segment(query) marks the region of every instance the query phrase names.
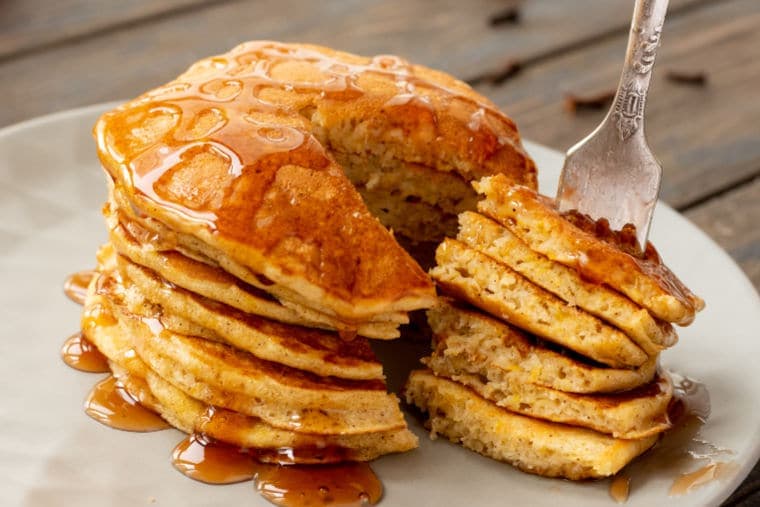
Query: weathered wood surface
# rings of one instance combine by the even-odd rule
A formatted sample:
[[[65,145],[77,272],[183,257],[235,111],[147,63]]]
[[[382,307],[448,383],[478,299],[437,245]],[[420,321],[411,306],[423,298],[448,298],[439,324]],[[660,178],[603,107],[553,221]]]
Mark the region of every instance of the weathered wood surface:
[[[664,165],[662,196],[669,204],[682,209],[760,173],[760,31],[760,3],[756,0],[736,0],[716,3],[671,18],[666,23],[663,33],[663,44],[658,53],[646,116],[646,130],[650,144]],[[498,87],[480,86],[482,90],[513,116],[525,137],[564,150],[579,140],[599,123],[607,109],[569,113],[564,106],[565,94],[593,95],[616,87],[628,34],[622,34],[528,68]],[[666,78],[667,70],[706,72],[706,86],[673,83]]]
[[[760,177],[733,190],[714,197],[701,205],[688,210],[685,215],[721,245],[744,270],[756,288],[760,286]]]
[[[4,99],[0,112],[0,127],[41,114],[97,102],[132,97],[150,87],[169,80],[195,60],[251,38],[314,42],[362,54],[395,53],[479,83],[478,87],[514,116],[525,137],[564,150],[599,122],[604,110],[567,113],[563,105],[566,93],[589,95],[615,87],[625,47],[632,0],[469,0],[333,0],[317,1],[165,0],[159,1],[18,0],[0,2],[0,94]],[[666,169],[662,197],[677,207],[725,248],[760,289],[760,78],[760,3],[755,0],[671,0],[647,113],[648,137]],[[725,504],[740,507],[760,505],[760,465]],[[672,83],[664,78],[667,70],[707,73],[707,85],[703,87]],[[519,22],[490,26],[489,18],[519,3]],[[483,79],[503,74],[508,63],[518,63],[519,72],[495,86]]]
[[[139,0],[100,2],[85,0],[52,1],[48,0],[19,0],[0,3],[0,61],[12,56],[42,50],[55,44],[94,34],[110,27],[127,25],[157,17],[175,14],[182,11],[209,4],[211,0]]]
[[[532,0],[523,4],[520,24],[490,27],[487,19],[511,4],[503,0],[331,0],[308,2],[296,0],[279,0],[275,2],[233,2],[178,12],[172,16],[158,16],[137,24],[116,25],[112,30],[99,29],[96,36],[70,39],[57,46],[0,62],[0,96],[9,98],[0,110],[0,126],[45,113],[91,103],[133,97],[149,87],[168,81],[200,57],[224,51],[242,41],[252,39],[273,39],[319,43],[361,54],[395,53],[421,63],[445,70],[465,79],[498,67],[510,59],[530,60],[546,58],[550,54],[625,29],[630,16],[630,0],[575,0],[569,3],[552,0]],[[675,9],[687,9],[703,4],[707,0],[671,0]]]

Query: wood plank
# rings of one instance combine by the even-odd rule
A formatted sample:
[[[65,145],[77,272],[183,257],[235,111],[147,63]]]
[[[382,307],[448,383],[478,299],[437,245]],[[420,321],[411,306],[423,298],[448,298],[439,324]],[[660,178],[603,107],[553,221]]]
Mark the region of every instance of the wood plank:
[[[689,210],[684,214],[700,227],[728,252],[732,257],[744,270],[757,289],[760,290],[760,214],[760,177],[753,181],[734,190],[718,196],[695,208]]]
[[[14,2],[0,2],[0,61],[14,54],[48,46],[60,41],[78,37],[117,25],[122,25],[153,17],[208,4],[214,0],[163,0],[159,2],[147,0],[113,1],[98,2],[96,6],[91,0],[58,0],[54,2],[47,0],[26,0]]]
[[[0,113],[0,126],[47,112],[96,102],[130,97],[170,79],[198,58],[223,51],[244,40],[265,38],[319,43],[362,54],[395,53],[466,78],[496,66],[509,58],[532,59],[626,27],[630,13],[630,0],[579,0],[572,2],[533,0],[523,5],[520,24],[490,27],[487,19],[510,3],[501,0],[441,0],[434,2],[422,0],[327,0],[319,2],[280,0],[276,2],[237,3],[225,4],[132,25],[93,37],[76,39],[67,44],[0,63],[0,95],[7,99]],[[676,8],[685,8],[705,0],[672,0]]]
[[[757,58],[757,49],[760,45],[760,3],[755,0],[733,0],[704,6],[667,21],[654,75],[647,113],[647,132],[650,144],[665,166],[662,197],[674,206],[682,208],[760,172],[760,62]],[[564,95],[569,92],[592,95],[616,86],[628,36],[622,34],[595,45],[531,67],[498,87],[484,86],[480,88],[514,117],[526,137],[559,149],[566,149],[590,132],[600,121],[607,109],[570,114],[563,107]],[[667,69],[706,72],[708,81],[705,87],[677,84],[666,80]]]

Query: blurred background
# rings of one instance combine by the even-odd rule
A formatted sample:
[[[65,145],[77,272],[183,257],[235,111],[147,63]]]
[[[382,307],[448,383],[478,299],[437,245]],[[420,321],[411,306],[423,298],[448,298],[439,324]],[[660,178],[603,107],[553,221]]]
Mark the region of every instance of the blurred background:
[[[168,0],[0,0],[0,127],[45,114],[89,104],[130,98],[173,78],[196,59],[226,50],[247,39],[270,39],[317,43],[360,54],[392,53],[450,73],[470,83],[514,118],[524,138],[564,151],[599,123],[610,104],[624,55],[633,0],[323,0],[234,1]],[[671,0],[647,109],[647,133],[651,146],[664,165],[662,198],[704,229],[741,265],[756,287],[760,287],[760,0]],[[730,505],[760,505],[758,468],[731,500]]]

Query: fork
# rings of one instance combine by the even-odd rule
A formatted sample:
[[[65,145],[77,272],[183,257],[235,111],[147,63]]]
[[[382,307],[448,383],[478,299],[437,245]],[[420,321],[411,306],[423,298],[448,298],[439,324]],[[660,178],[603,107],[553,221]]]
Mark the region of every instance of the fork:
[[[594,219],[606,218],[612,230],[621,230],[629,223],[635,227],[639,249],[645,246],[654,209],[660,189],[662,167],[648,146],[644,132],[644,110],[653,67],[669,0],[636,0],[624,65],[614,100],[604,120],[591,134],[568,150],[560,178],[557,196],[557,204],[560,211],[578,210]]]

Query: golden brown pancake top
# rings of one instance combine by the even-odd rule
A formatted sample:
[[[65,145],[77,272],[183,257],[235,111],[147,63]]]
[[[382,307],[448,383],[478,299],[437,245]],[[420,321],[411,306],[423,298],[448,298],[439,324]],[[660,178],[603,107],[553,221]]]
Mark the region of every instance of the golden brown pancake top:
[[[431,281],[413,260],[393,241],[388,231],[367,211],[361,199],[332,156],[331,151],[381,148],[394,157],[446,170],[455,170],[468,179],[499,172],[535,188],[535,167],[522,149],[514,123],[461,81],[392,56],[360,57],[315,46],[250,41],[225,54],[199,61],[177,79],[103,115],[94,128],[102,164],[139,210],[183,232],[193,234],[223,251],[242,264],[260,272],[266,263],[272,275],[302,280],[339,299],[379,310],[405,298],[416,301],[405,306],[426,306],[434,295]]]

